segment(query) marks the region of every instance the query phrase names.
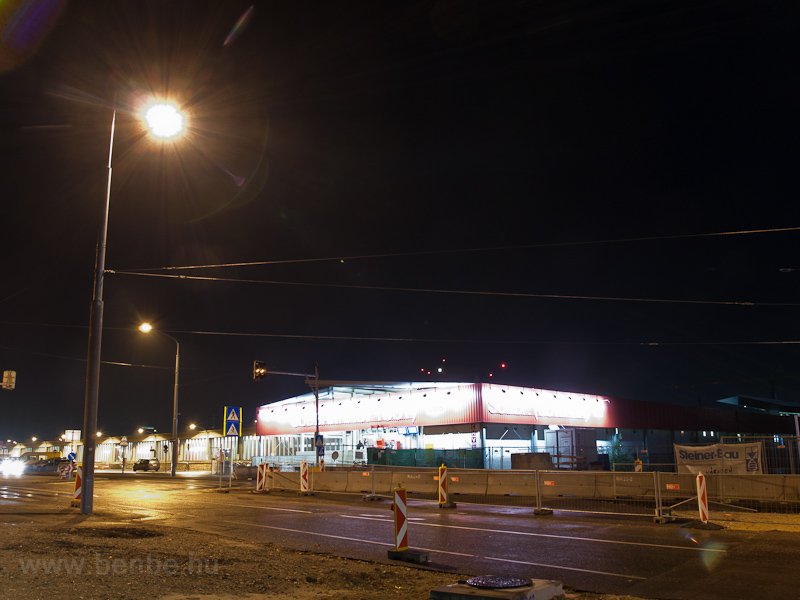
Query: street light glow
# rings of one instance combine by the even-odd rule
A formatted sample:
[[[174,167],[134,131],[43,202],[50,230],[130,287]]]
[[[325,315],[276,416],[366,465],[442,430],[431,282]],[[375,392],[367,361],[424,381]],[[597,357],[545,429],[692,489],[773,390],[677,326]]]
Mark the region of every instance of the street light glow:
[[[167,139],[175,138],[184,131],[184,116],[173,103],[158,103],[154,102],[145,107],[143,114],[144,119],[150,131],[156,138]]]
[[[196,425],[195,423],[191,423],[189,426],[190,431],[191,430],[195,430],[197,426]]]
[[[151,324],[147,322],[143,322],[138,328],[140,332],[145,333],[149,333],[151,332],[153,328]]]

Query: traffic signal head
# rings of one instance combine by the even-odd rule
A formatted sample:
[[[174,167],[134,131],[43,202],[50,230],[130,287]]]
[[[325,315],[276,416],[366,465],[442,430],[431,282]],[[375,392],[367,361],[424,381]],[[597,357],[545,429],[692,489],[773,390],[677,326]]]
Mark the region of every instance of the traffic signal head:
[[[253,363],[253,380],[256,381],[264,379],[267,373],[266,365],[264,361],[255,360]]]

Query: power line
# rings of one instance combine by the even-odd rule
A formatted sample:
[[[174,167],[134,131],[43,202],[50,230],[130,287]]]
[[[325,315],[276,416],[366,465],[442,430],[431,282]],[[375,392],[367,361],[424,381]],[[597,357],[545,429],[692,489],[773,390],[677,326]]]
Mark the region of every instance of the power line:
[[[486,339],[428,338],[385,336],[343,336],[308,334],[285,334],[257,332],[237,332],[194,330],[163,330],[167,333],[178,335],[191,335],[229,337],[271,338],[286,339],[334,341],[394,342],[409,343],[474,344],[497,345],[532,345],[643,346],[651,347],[666,346],[765,346],[800,345],[800,340],[750,340],[716,341],[658,341],[654,340],[636,341],[549,340],[508,340]],[[20,352],[42,356],[86,362],[85,358],[66,356],[0,346],[0,350]],[[164,366],[107,361],[103,364],[161,369],[172,369]],[[48,323],[26,323],[1,322],[6,325],[17,325],[51,327],[76,327],[72,325],[64,325]],[[125,328],[108,328],[116,330],[128,330]]]
[[[476,290],[457,290],[430,288],[415,288],[303,282],[298,282],[203,276],[175,275],[159,273],[108,270],[105,272],[120,275],[213,282],[241,283],[267,285],[280,285],[302,287],[318,287],[332,289],[344,289],[414,293],[423,293],[478,296],[570,300],[604,301],[698,305],[765,307],[800,307],[800,303],[780,303],[731,300],[703,300],[648,298],[562,294],[511,292],[499,292]]]
[[[15,348],[4,346],[0,346],[1,350],[32,355],[37,356],[62,360],[68,360],[78,362],[86,362],[86,358],[48,353],[39,351]],[[116,361],[101,361],[102,364],[115,366],[119,366],[165,370],[171,370],[172,367],[154,365],[131,363]]]
[[[661,346],[757,346],[800,345],[800,340],[766,340],[744,341],[703,341],[695,342],[665,341],[620,341],[540,340],[507,340],[461,339],[414,338],[366,336],[345,336],[262,333],[209,331],[199,330],[170,330],[170,334],[230,337],[273,338],[305,340],[336,341],[394,342],[413,343],[468,344],[504,345],[599,345],[634,346],[656,347]]]
[[[193,265],[131,268],[116,272],[142,272],[224,268],[329,262],[337,262],[385,258],[397,258],[451,254],[460,254],[501,251],[584,246],[640,242],[739,236],[772,233],[800,232],[800,227],[792,227],[757,229],[658,236],[646,236],[597,240],[562,242],[552,242],[532,244],[434,250],[428,250],[392,253],[384,253],[360,255],[346,255],[298,259],[270,260]]]

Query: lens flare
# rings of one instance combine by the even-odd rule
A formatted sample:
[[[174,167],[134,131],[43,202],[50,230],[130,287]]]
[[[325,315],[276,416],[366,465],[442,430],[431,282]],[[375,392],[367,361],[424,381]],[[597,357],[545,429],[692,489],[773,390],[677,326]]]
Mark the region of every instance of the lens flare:
[[[229,46],[238,38],[251,19],[254,11],[254,7],[252,4],[240,17],[224,41],[222,46]]]
[[[35,54],[56,23],[66,5],[66,0],[6,0],[0,2],[0,72],[7,71],[15,68]]]

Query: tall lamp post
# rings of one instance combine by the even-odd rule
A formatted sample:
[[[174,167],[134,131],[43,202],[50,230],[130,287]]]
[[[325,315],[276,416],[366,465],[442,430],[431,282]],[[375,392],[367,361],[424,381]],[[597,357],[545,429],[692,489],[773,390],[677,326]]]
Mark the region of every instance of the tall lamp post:
[[[90,308],[89,331],[84,406],[83,435],[84,439],[82,484],[81,489],[81,513],[87,515],[93,513],[93,497],[97,423],[103,320],[103,293],[108,223],[111,192],[113,147],[115,135],[117,110],[115,106],[113,111],[110,130],[106,193],[101,216],[101,224],[97,242],[92,301]],[[157,138],[166,139],[176,138],[184,129],[184,118],[174,105],[163,103],[150,103],[141,114],[151,134]]]
[[[168,338],[174,342],[176,347],[175,354],[174,380],[173,395],[173,412],[171,438],[171,476],[175,478],[178,458],[178,414],[179,369],[180,361],[180,346],[178,340],[165,332],[158,330],[154,330],[150,323],[144,322],[139,327],[140,332],[147,334],[153,331]]]

